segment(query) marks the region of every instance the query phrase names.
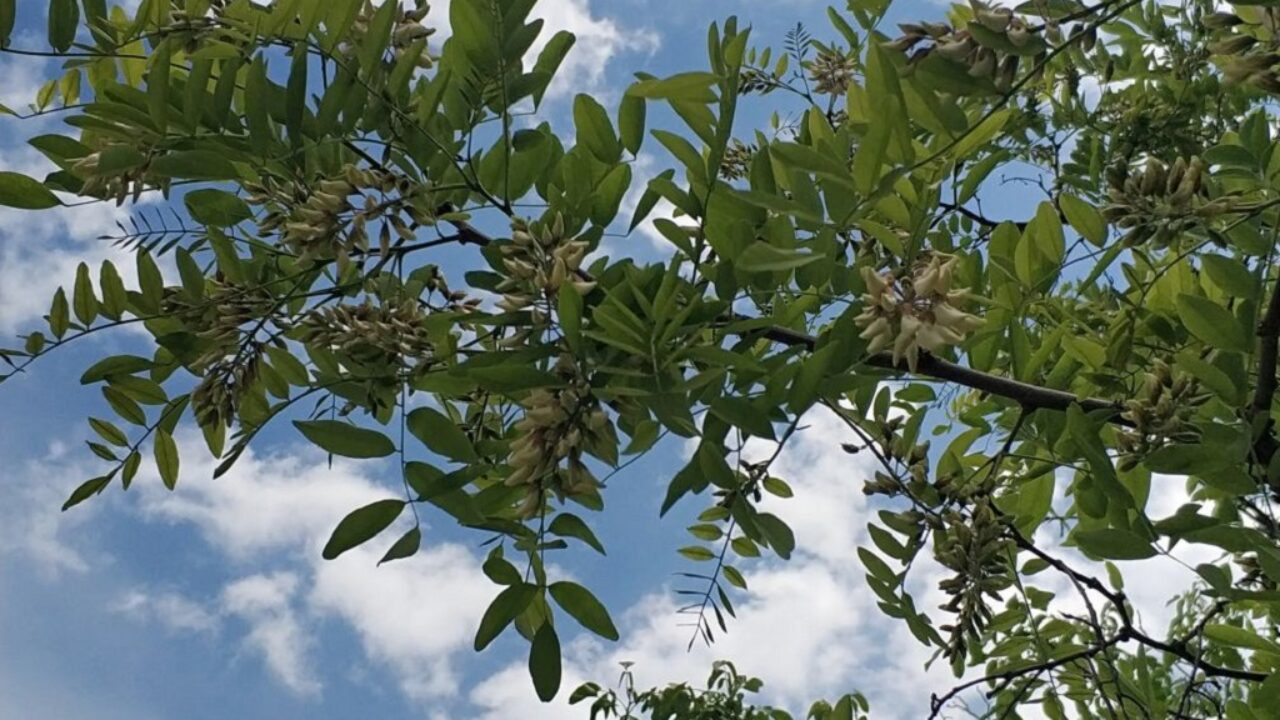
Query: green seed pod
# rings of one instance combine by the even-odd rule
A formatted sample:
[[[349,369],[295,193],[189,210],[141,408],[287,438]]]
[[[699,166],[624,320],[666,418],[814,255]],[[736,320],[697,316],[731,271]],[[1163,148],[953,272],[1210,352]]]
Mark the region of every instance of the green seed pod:
[[[1232,13],[1219,11],[1204,17],[1203,22],[1206,28],[1213,29],[1223,29],[1233,27],[1243,23],[1243,19]]]
[[[1165,188],[1165,193],[1172,193],[1177,190],[1183,178],[1187,168],[1187,163],[1182,157],[1178,157],[1170,168],[1168,174],[1166,181]]]
[[[1140,193],[1145,196],[1149,196],[1164,188],[1165,182],[1166,170],[1162,163],[1157,159],[1153,157],[1149,157],[1143,171],[1140,189]]]
[[[1092,51],[1096,45],[1097,41],[1097,32],[1096,27],[1091,25],[1083,31],[1083,36],[1080,41],[1082,50],[1087,53]]]
[[[1218,55],[1240,55],[1257,43],[1257,39],[1253,36],[1240,34],[1213,43],[1208,46],[1209,51],[1213,54]]]

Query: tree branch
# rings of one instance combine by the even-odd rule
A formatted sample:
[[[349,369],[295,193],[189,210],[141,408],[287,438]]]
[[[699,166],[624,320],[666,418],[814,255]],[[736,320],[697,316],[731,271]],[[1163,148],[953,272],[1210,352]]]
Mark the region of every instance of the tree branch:
[[[1250,406],[1250,414],[1255,417],[1261,416],[1266,418],[1266,422],[1254,443],[1253,452],[1259,463],[1265,466],[1276,452],[1278,445],[1274,435],[1274,423],[1270,416],[1271,408],[1277,388],[1277,360],[1280,353],[1280,279],[1275,286],[1263,317],[1259,322],[1256,332],[1258,339],[1258,353],[1257,384]]]
[[[1277,380],[1276,376],[1278,349],[1280,345],[1280,284],[1273,292],[1264,316],[1259,323],[1256,332],[1259,348],[1258,381],[1251,407],[1254,414],[1269,414],[1277,387]]]
[[[994,228],[1000,226],[1004,221],[996,220],[989,218],[962,205],[945,202],[940,202],[939,207],[944,210],[951,212],[956,212],[987,228]],[[1020,231],[1026,230],[1027,221],[1018,221],[1008,220]]]
[[[1130,422],[1121,417],[1123,407],[1120,403],[1098,398],[1083,398],[1066,391],[1048,388],[972,369],[943,359],[923,351],[919,357],[914,374],[951,382],[1014,401],[1028,410],[1041,409],[1064,411],[1072,404],[1078,404],[1085,412],[1104,411],[1109,413],[1107,420],[1111,423],[1128,426]],[[803,346],[811,351],[815,349],[819,338],[806,333],[778,326],[773,326],[760,331],[743,331],[741,335],[759,332],[767,339],[789,346]],[[459,233],[461,242],[484,246],[492,243],[494,239],[463,220],[446,219]],[[867,357],[863,362],[870,366],[905,373],[911,372],[904,359],[896,362],[890,353],[880,352]],[[734,321],[750,318],[735,315],[727,320]],[[578,272],[585,280],[593,279],[584,271]],[[450,212],[453,208],[444,208],[441,212]]]

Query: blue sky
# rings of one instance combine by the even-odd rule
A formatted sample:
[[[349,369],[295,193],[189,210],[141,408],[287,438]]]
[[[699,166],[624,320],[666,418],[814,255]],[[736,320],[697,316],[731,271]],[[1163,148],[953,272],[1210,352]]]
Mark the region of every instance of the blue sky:
[[[123,331],[58,351],[0,389],[0,715],[6,718],[411,718],[586,717],[562,704],[570,689],[583,679],[612,681],[622,660],[634,661],[640,683],[703,679],[712,659],[733,658],[744,671],[767,678],[766,697],[799,711],[809,699],[863,689],[884,717],[918,717],[931,687],[945,687],[947,676],[922,670],[928,655],[904,630],[881,619],[854,554],[870,515],[860,484],[870,471],[863,460],[837,451],[846,436],[830,417],[814,416],[775,467],[798,491],[791,501],[765,501],[795,526],[801,549],[790,564],[764,563],[750,567],[751,591],[738,597],[739,618],[716,646],[685,651],[690,629],[680,627],[672,573],[692,568],[676,554],[696,501],[658,522],[657,505],[686,448],[669,442],[617,478],[608,489],[606,513],[590,519],[609,549],[608,559],[580,550],[557,560],[560,573],[581,579],[605,600],[624,635],[616,645],[581,636],[567,640],[565,690],[550,707],[536,703],[524,669],[524,643],[505,637],[479,657],[470,650],[475,625],[497,588],[479,573],[480,536],[458,532],[441,516],[427,516],[423,553],[378,569],[379,544],[325,564],[318,551],[335,523],[352,508],[397,491],[391,465],[336,463],[331,471],[322,456],[288,432],[270,435],[227,476],[214,481],[195,433],[179,432],[185,451],[182,483],[170,494],[148,468],[127,495],[115,490],[64,515],[57,510],[67,493],[96,468],[82,441],[89,437],[84,416],[104,411],[97,390],[77,383],[81,370],[101,354],[141,348],[141,336]],[[612,107],[636,69],[659,74],[703,67],[707,24],[734,12],[755,28],[756,42],[780,45],[785,30],[801,20],[825,37],[824,3],[756,0],[544,0],[538,6],[550,29],[569,29],[580,35],[559,92],[554,89],[545,112],[565,128],[566,88],[590,91]],[[36,328],[55,287],[70,282],[78,261],[130,260],[96,238],[126,211],[92,206],[51,215],[0,211],[0,334]],[[43,161],[20,142],[57,125],[5,120],[0,166],[39,175]],[[7,80],[0,101],[15,108],[31,97],[52,63],[0,58]],[[654,257],[662,251],[651,232],[611,242],[611,252]],[[41,28],[24,15],[16,46],[42,47]],[[916,576],[925,604],[938,605],[929,569]],[[899,3],[897,14],[937,15],[941,5]],[[657,153],[643,156],[641,169],[660,170],[670,162]]]

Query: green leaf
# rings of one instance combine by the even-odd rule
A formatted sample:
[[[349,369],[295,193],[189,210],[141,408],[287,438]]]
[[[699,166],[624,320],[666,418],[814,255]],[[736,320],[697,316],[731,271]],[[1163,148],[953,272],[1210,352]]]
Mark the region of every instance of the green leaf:
[[[120,390],[138,402],[149,405],[166,405],[169,401],[168,396],[160,385],[148,379],[129,375],[113,377],[110,382],[112,386]]]
[[[964,158],[994,138],[1007,122],[1013,113],[1008,109],[1002,109],[992,114],[965,134],[953,147],[950,152],[953,157],[960,159]]]
[[[1258,282],[1240,261],[1226,256],[1213,254],[1204,254],[1200,258],[1205,273],[1214,284],[1225,293],[1234,297],[1251,298],[1256,297],[1259,287]]]
[[[709,524],[696,524],[687,528],[688,532],[696,538],[705,542],[715,542],[723,537],[724,532],[718,525]]]
[[[81,384],[86,385],[98,382],[112,376],[132,374],[152,369],[155,365],[151,360],[139,356],[127,355],[117,355],[108,357],[98,361],[84,371],[80,379]]]
[[[600,636],[610,640],[617,641],[619,637],[618,632],[611,619],[607,610],[588,589],[578,584],[566,581],[551,583],[548,589],[555,602],[585,628]]]
[[[98,303],[95,296],[88,265],[82,262],[78,265],[73,290],[72,306],[77,320],[83,325],[87,327],[96,319],[98,312]]]
[[[1177,306],[1180,318],[1190,332],[1204,342],[1219,349],[1250,354],[1252,348],[1249,338],[1234,315],[1223,307],[1205,297],[1183,293],[1177,297]]]
[[[276,138],[270,124],[268,103],[269,91],[266,63],[264,55],[258,54],[251,64],[246,77],[244,95],[244,113],[251,147],[256,154],[265,155]]]
[[[93,495],[100,493],[109,483],[112,477],[108,476],[101,476],[86,481],[76,488],[64,503],[61,508],[64,512],[70,508],[82,502]]]
[[[575,97],[573,105],[573,115],[578,142],[583,144],[600,161],[611,165],[618,162],[621,156],[622,147],[612,127],[606,110],[590,95],[580,94]]]
[[[770,476],[765,478],[762,483],[764,490],[777,497],[784,498],[791,498],[795,494],[789,484],[779,478]]]
[[[565,30],[561,30],[554,34],[543,48],[534,64],[533,73],[547,79],[531,93],[536,108],[540,103],[548,86],[569,51],[577,40],[574,34]]]
[[[701,546],[688,546],[676,550],[679,554],[691,560],[700,562],[713,560],[716,556],[713,552],[706,548]]]
[[[634,211],[628,230],[633,230],[643,222],[662,198],[661,194],[654,189],[651,182],[642,193]],[[669,182],[675,175],[675,169],[667,169],[657,175],[653,180],[664,180]]]
[[[164,293],[164,284],[162,275],[150,252],[143,251],[138,253],[136,257],[136,267],[142,296],[146,299],[148,308],[153,312],[157,312]]]
[[[192,63],[185,85],[182,105],[184,122],[189,126],[199,128],[208,96],[207,89],[213,66],[213,59],[194,59]]]
[[[662,130],[653,130],[652,134],[685,168],[690,181],[700,184],[705,184],[707,179],[706,162],[701,153],[687,140],[678,134]]]
[[[1219,445],[1207,445],[1206,444],[1175,444],[1165,445],[1152,452],[1144,458],[1143,463],[1150,470],[1157,473],[1186,475],[1191,474],[1200,475],[1222,470],[1230,466],[1234,460],[1229,454],[1230,448]]]
[[[1280,670],[1270,674],[1260,685],[1253,689],[1250,695],[1250,704],[1258,710],[1257,714],[1249,712],[1247,708],[1238,711],[1236,707],[1242,707],[1243,703],[1236,701],[1229,701],[1227,717],[1231,720],[1260,720],[1267,717],[1271,717],[1276,707],[1280,706]],[[1252,3],[1260,0],[1251,0]],[[1247,717],[1244,713],[1248,713]]]
[[[1115,528],[1104,528],[1095,530],[1077,530],[1073,536],[1078,547],[1090,554],[1101,558],[1117,560],[1135,560],[1153,557],[1158,553],[1149,541],[1141,536],[1129,531]]]
[[[1204,159],[1208,164],[1256,171],[1259,162],[1249,150],[1239,145],[1231,144],[1220,144],[1207,149],[1204,154]]]
[[[582,541],[603,555],[607,554],[604,547],[590,528],[581,518],[570,513],[561,513],[552,520],[546,529],[552,534],[563,537],[571,537]]]
[[[570,705],[576,704],[586,699],[595,697],[600,693],[601,687],[594,683],[585,683],[575,689],[568,700]]]
[[[795,250],[784,250],[762,241],[755,241],[740,254],[734,263],[735,269],[745,272],[772,272],[792,270],[822,259],[824,256]]]
[[[165,132],[168,126],[170,106],[169,100],[170,80],[170,71],[172,44],[168,39],[159,41],[148,61],[149,69],[147,76],[147,85],[148,103],[152,120],[161,132]]]
[[[582,327],[583,297],[572,283],[564,283],[557,292],[557,316],[562,330],[571,349],[580,349],[582,338]]]
[[[379,565],[387,562],[412,556],[418,552],[421,542],[421,528],[415,526],[395,542],[379,562]]]
[[[1133,506],[1134,502],[1129,492],[1118,480],[1114,466],[1101,439],[1097,424],[1075,403],[1067,408],[1067,428],[1071,438],[1087,462],[1091,472],[1090,476],[1096,483],[1105,496],[1120,502],[1126,508]]]
[[[522,612],[527,608],[537,595],[537,586],[527,583],[520,583],[506,588],[491,602],[481,619],[473,644],[476,652],[482,651]]]
[[[711,87],[720,81],[717,75],[707,72],[687,72],[674,75],[664,79],[653,79],[643,80],[631,85],[625,94],[644,98],[688,101],[702,103],[714,102],[717,98]]]
[[[1100,212],[1092,205],[1069,193],[1062,193],[1059,198],[1059,205],[1067,220],[1075,231],[1095,246],[1100,248],[1104,245],[1107,235],[1106,223]]]
[[[359,51],[358,60],[362,73],[367,73],[380,64],[383,55],[391,39],[390,34],[399,7],[393,3],[391,8],[384,4],[375,12],[373,18],[369,21],[368,28],[358,47]]]
[[[646,101],[642,98],[625,94],[620,103],[618,113],[618,128],[621,145],[633,156],[637,154],[642,144],[646,119]]]
[[[469,439],[452,419],[437,410],[423,407],[412,410],[407,419],[408,430],[428,448],[441,456],[460,462],[474,462],[479,459],[474,447]]]
[[[155,461],[162,481],[167,489],[171,490],[175,488],[178,478],[180,461],[177,446],[172,436],[163,430],[157,429],[155,433],[154,448]]]
[[[118,271],[114,264],[107,260],[101,266],[99,277],[99,281],[102,298],[101,307],[103,314],[114,320],[120,320],[128,304],[128,295]]]
[[[747,584],[744,577],[738,569],[728,564],[721,567],[722,572],[730,584],[743,590],[747,589]]]
[[[866,548],[859,547],[857,551],[859,557],[863,564],[867,569],[870,576],[885,582],[896,584],[896,575],[889,565],[873,552]]]
[[[522,580],[520,573],[513,564],[501,557],[490,555],[483,564],[482,569],[486,576],[498,584],[510,586],[520,584]]]
[[[234,194],[221,189],[207,188],[190,192],[184,198],[184,202],[192,218],[201,224],[219,227],[228,227],[253,217],[249,206],[240,198]]]
[[[16,0],[0,0],[0,47],[8,47],[16,19]]]
[[[88,421],[92,429],[101,437],[109,443],[121,447],[128,447],[130,444],[125,433],[112,423],[105,420],[90,417]]]
[[[148,159],[139,150],[131,146],[122,144],[116,144],[106,147],[100,154],[95,174],[106,176],[118,175],[142,166]]]
[[[306,100],[309,57],[309,53],[305,45],[300,44],[294,47],[290,73],[287,81],[285,111],[286,120],[285,125],[289,140],[296,147],[301,145],[303,139],[302,135],[303,121],[306,114]]]
[[[35,210],[51,208],[62,204],[53,192],[39,182],[20,173],[5,171],[0,171],[0,205],[14,208]]]
[[[144,412],[135,401],[115,388],[109,386],[102,388],[102,392],[110,407],[122,418],[127,421],[140,426],[146,426],[146,417]]]
[[[175,262],[177,266],[184,291],[189,301],[197,304],[203,300],[205,287],[207,281],[203,270],[187,249],[179,247],[174,253]]]
[[[358,427],[344,422],[332,420],[319,420],[315,421],[293,421],[296,428],[311,442],[327,452],[341,456],[355,458],[375,458],[388,456],[396,451],[394,444],[387,436],[377,431]]]
[[[557,694],[561,681],[561,652],[559,640],[554,628],[550,622],[544,622],[537,631],[532,642],[528,662],[529,671],[538,697],[544,702],[550,702]]]
[[[739,555],[745,557],[759,557],[761,553],[757,545],[749,538],[745,536],[740,536],[733,539],[730,543],[730,547]]]
[[[55,293],[48,316],[48,320],[51,332],[56,338],[61,339],[69,328],[70,318],[70,308],[63,288],[59,288]]]
[[[775,515],[768,513],[761,513],[755,518],[765,538],[777,554],[784,559],[789,559],[795,547],[795,538],[792,530],[787,524]]]
[[[711,412],[721,419],[757,437],[773,440],[776,436],[772,425],[769,420],[765,411],[746,398],[734,397],[724,397],[713,400],[710,406]]]
[[[369,540],[387,528],[402,512],[406,504],[403,500],[387,499],[375,502],[352,511],[337,526],[322,551],[322,557],[327,560],[333,560],[345,552]]]
[[[51,46],[58,52],[66,52],[74,42],[79,22],[79,8],[77,0],[50,0],[48,16],[48,39]]]
[[[1222,624],[1209,624],[1204,627],[1203,635],[1207,638],[1216,642],[1235,647],[1261,651],[1280,656],[1280,645],[1264,637],[1253,630]]]
[[[155,174],[176,178],[221,181],[238,179],[239,174],[232,163],[223,154],[205,150],[192,150],[172,152],[154,159],[148,169]]]

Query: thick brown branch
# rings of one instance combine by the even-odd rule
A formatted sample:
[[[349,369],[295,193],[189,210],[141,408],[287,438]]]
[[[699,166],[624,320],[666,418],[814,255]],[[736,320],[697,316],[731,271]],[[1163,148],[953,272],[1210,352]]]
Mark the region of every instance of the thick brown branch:
[[[1278,347],[1280,343],[1280,284],[1272,294],[1266,311],[1257,328],[1256,334],[1258,338],[1258,381],[1251,407],[1253,414],[1269,414],[1277,387],[1277,380],[1276,376]]]
[[[1129,425],[1128,421],[1121,417],[1122,406],[1115,402],[1094,398],[1082,398],[1065,391],[1039,386],[975,370],[937,357],[927,353],[922,353],[913,372],[904,361],[895,361],[891,354],[882,352],[871,355],[863,361],[869,366],[906,373],[911,373],[959,384],[976,390],[1012,400],[1027,409],[1042,409],[1065,411],[1071,404],[1078,404],[1086,411],[1102,410],[1109,413],[1108,421],[1116,424]],[[789,346],[803,346],[812,351],[816,346],[817,338],[806,333],[782,327],[774,326],[761,331],[765,338]],[[484,246],[492,242],[491,238],[464,220],[446,220],[458,231],[462,242]],[[734,316],[733,320],[746,319]],[[584,278],[591,278],[580,271]]]
[[[1257,328],[1258,350],[1257,384],[1250,408],[1251,416],[1266,418],[1266,422],[1253,447],[1254,460],[1265,467],[1277,450],[1278,445],[1274,433],[1274,424],[1269,415],[1277,388],[1277,360],[1280,349],[1280,280],[1273,290],[1266,311]]]
[[[936,719],[947,703],[965,691],[976,686],[1001,681],[1010,681],[1032,673],[1042,673],[1081,660],[1087,659],[1123,642],[1128,639],[1126,633],[1121,633],[1099,644],[1064,656],[1053,660],[990,675],[970,681],[955,687],[942,696],[933,696],[931,703],[930,720]]]
[[[939,207],[944,210],[958,213],[987,228],[994,228],[999,226],[1003,221],[992,219],[961,205],[944,202],[940,202]],[[1025,230],[1028,222],[1022,221],[1006,221],[1010,222],[1020,231]]]
[[[1046,409],[1063,411],[1073,403],[1079,404],[1085,411],[1105,410],[1111,413],[1110,422],[1128,426],[1129,422],[1121,417],[1122,405],[1111,401],[1093,398],[1081,398],[1069,392],[1039,386],[975,370],[937,357],[927,353],[922,353],[915,369],[916,374],[956,383],[977,390],[1012,400],[1029,409]],[[762,332],[768,339],[787,345],[802,345],[812,350],[818,340],[810,335],[786,328],[774,327]],[[867,357],[865,364],[875,367],[904,372],[911,372],[904,361],[895,362],[890,353],[878,353]]]
[[[1262,683],[1269,676],[1265,673],[1222,667],[1208,663],[1188,649],[1187,644],[1197,631],[1202,631],[1207,621],[1197,625],[1197,630],[1188,635],[1187,639],[1168,642],[1151,637],[1137,627],[1130,612],[1125,594],[1121,591],[1113,591],[1095,577],[1079,572],[1061,560],[1049,554],[1015,530],[1011,533],[1011,537],[1017,546],[1043,560],[1056,570],[1105,597],[1118,612],[1121,625],[1120,637],[1133,640],[1154,649],[1167,653],[1187,662],[1191,662],[1208,676]]]

